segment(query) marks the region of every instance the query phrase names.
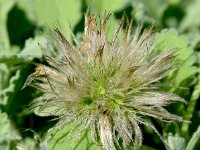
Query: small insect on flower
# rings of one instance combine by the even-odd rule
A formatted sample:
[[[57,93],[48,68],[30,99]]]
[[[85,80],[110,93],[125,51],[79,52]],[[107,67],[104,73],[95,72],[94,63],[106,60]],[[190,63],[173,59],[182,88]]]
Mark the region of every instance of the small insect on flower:
[[[141,26],[137,27],[136,31],[132,34],[132,22],[123,16],[118,25],[111,41],[108,40],[107,25],[111,18],[110,13],[101,18],[100,25],[94,15],[85,15],[85,30],[82,42],[77,44],[76,46],[72,46],[65,38],[59,29],[55,29],[56,36],[52,45],[61,52],[62,56],[60,60],[55,57],[47,56],[43,56],[50,65],[37,64],[35,73],[29,76],[27,83],[41,90],[45,94],[35,102],[34,106],[39,111],[43,112],[47,110],[45,116],[57,116],[59,120],[58,124],[54,128],[59,128],[73,122],[74,126],[71,130],[75,130],[77,134],[73,138],[78,140],[80,134],[86,131],[94,143],[98,143],[104,150],[126,149],[131,142],[134,146],[134,150],[140,149],[142,142],[142,133],[139,123],[150,127],[162,138],[152,123],[147,120],[147,116],[166,121],[174,120],[181,121],[181,117],[169,113],[163,106],[173,103],[177,101],[184,102],[184,100],[178,96],[170,93],[160,91],[159,87],[156,83],[161,79],[176,70],[178,63],[176,56],[176,51],[170,50],[161,53],[157,53],[154,49],[154,38],[151,27],[141,32]],[[125,23],[127,24],[125,32],[122,31]],[[120,41],[120,33],[124,33],[123,37]],[[69,136],[67,132],[65,136]]]

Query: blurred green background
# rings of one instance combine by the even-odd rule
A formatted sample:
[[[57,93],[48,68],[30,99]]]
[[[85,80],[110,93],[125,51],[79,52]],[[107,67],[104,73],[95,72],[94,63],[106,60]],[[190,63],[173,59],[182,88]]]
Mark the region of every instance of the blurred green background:
[[[30,87],[22,88],[27,78],[34,70],[34,66],[30,63],[31,61],[45,63],[42,57],[42,53],[38,43],[48,50],[49,46],[46,37],[49,33],[49,29],[56,27],[60,27],[70,42],[72,38],[71,32],[73,32],[78,39],[81,39],[84,28],[84,15],[88,8],[97,15],[102,15],[110,10],[113,14],[113,19],[111,25],[112,31],[125,11],[128,18],[133,17],[133,25],[138,25],[141,21],[145,27],[154,24],[156,40],[156,49],[159,51],[167,50],[171,48],[178,48],[180,53],[178,56],[182,63],[176,72],[162,80],[164,90],[176,93],[187,100],[189,105],[177,104],[173,104],[167,107],[170,112],[182,116],[186,120],[192,121],[189,123],[176,123],[174,122],[164,123],[157,120],[151,120],[156,126],[163,137],[170,146],[171,149],[182,150],[186,149],[190,140],[200,124],[200,102],[199,98],[200,94],[200,29],[200,0],[0,0],[0,150],[45,150],[47,143],[43,139],[44,134],[57,122],[51,121],[52,117],[38,117],[32,111],[28,111],[30,102],[42,93]],[[155,132],[147,127],[141,126],[144,134],[142,150],[151,150],[156,149],[160,150],[165,148]],[[196,139],[193,149],[200,150],[200,140],[198,140],[199,135],[197,131],[195,135]]]

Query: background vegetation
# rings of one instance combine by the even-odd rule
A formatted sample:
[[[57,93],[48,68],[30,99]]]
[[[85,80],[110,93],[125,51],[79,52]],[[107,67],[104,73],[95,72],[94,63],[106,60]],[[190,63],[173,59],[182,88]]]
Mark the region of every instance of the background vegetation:
[[[192,121],[189,123],[180,123],[174,122],[164,123],[157,120],[152,120],[170,146],[172,150],[196,149],[200,149],[199,131],[195,133],[200,123],[200,22],[199,16],[200,12],[200,0],[0,0],[0,150],[38,150],[45,150],[48,144],[42,139],[45,134],[56,122],[51,120],[54,118],[36,116],[33,112],[28,110],[30,101],[42,94],[40,92],[30,87],[22,88],[24,83],[29,75],[34,72],[34,66],[30,63],[26,63],[32,61],[45,63],[42,57],[42,53],[38,43],[48,49],[46,34],[48,35],[49,30],[56,26],[60,27],[67,38],[72,40],[71,31],[80,39],[84,29],[84,14],[88,7],[97,14],[103,15],[105,10],[113,12],[113,21],[110,28],[113,29],[117,22],[123,14],[125,12],[129,18],[134,17],[134,26],[143,21],[145,27],[153,23],[156,31],[157,40],[155,41],[157,50],[166,50],[172,48],[176,48],[180,49],[178,57],[183,62],[176,72],[164,79],[162,89],[176,93],[188,101],[188,105],[178,104],[172,104],[167,109],[172,113],[182,116],[186,120]],[[141,126],[144,134],[144,140],[142,149],[146,150],[161,149],[166,149],[158,137],[150,128]],[[70,143],[69,141],[57,147],[58,150]],[[87,148],[87,143],[81,142],[81,149]],[[59,134],[57,138],[61,137],[62,133]],[[55,143],[55,140],[50,141]]]

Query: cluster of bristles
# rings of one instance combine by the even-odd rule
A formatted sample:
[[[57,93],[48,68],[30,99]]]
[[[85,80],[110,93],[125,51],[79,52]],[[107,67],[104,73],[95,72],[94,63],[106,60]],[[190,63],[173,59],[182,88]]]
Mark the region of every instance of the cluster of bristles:
[[[87,131],[94,142],[100,144],[105,150],[113,150],[122,148],[126,149],[129,144],[133,143],[135,150],[139,149],[142,144],[142,134],[139,123],[150,127],[162,138],[153,125],[143,117],[153,117],[164,121],[175,120],[182,121],[181,117],[169,113],[162,107],[177,101],[184,102],[184,100],[173,94],[158,91],[160,90],[156,83],[162,78],[174,71],[177,67],[176,53],[173,49],[158,54],[154,49],[154,38],[152,35],[152,29],[145,29],[141,34],[141,26],[137,27],[134,33],[132,33],[132,21],[129,22],[123,15],[113,36],[112,41],[108,41],[108,32],[109,28],[107,24],[110,20],[111,14],[106,14],[101,20],[99,24],[94,15],[86,15],[85,20],[85,30],[82,42],[78,43],[75,39],[76,46],[72,46],[58,29],[55,30],[56,34],[52,45],[62,53],[62,57],[60,60],[55,57],[44,55],[44,57],[49,64],[49,66],[37,63],[36,72],[29,76],[27,83],[39,89],[44,93],[40,100],[35,101],[34,105],[38,111],[44,112],[48,110],[46,115],[59,117],[58,127],[60,127],[72,122],[75,124],[72,130],[76,130],[77,134],[74,138],[78,139],[77,136],[83,132]],[[127,24],[126,29],[122,30],[125,23]],[[123,32],[123,39],[119,36]]]

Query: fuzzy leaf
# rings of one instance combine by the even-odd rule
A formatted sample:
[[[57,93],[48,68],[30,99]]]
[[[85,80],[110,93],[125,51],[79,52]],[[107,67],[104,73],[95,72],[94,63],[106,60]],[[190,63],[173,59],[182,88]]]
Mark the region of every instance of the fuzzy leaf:
[[[185,139],[179,136],[180,135],[174,135],[176,136],[169,135],[168,138],[169,150],[184,150],[185,148]]]
[[[162,51],[170,49],[174,49],[174,48],[178,50],[177,55],[178,53],[177,57],[183,62],[180,68],[178,68],[177,73],[176,80],[174,81],[177,87],[182,81],[183,81],[189,77],[193,76],[196,72],[197,74],[197,67],[193,66],[195,62],[195,60],[193,56],[192,57],[193,51],[192,49],[188,47],[188,41],[183,37],[178,35],[177,31],[173,29],[168,29],[170,30],[165,30],[161,32],[161,33],[157,35],[156,46],[155,50],[156,49],[158,51]]]
[[[16,72],[14,76],[13,76],[9,79],[10,74],[8,69],[6,65],[4,64],[0,64],[0,77],[1,81],[0,92],[0,104],[2,105],[6,105],[8,100],[9,94],[10,93],[14,92],[15,85],[15,81],[19,79],[20,75],[20,71],[18,69]]]
[[[16,147],[17,147],[17,150],[47,150],[47,148],[46,141],[41,142],[34,138],[35,139],[31,138],[28,137],[26,138],[22,141],[18,143]]]
[[[12,53],[12,51],[10,49],[10,45],[8,33],[7,28],[7,15],[8,13],[15,3],[15,1],[13,0],[0,0],[0,55],[2,52],[7,53]]]
[[[33,57],[36,58],[41,58],[42,56],[42,52],[40,47],[39,44],[43,46],[47,46],[48,44],[47,45],[47,40],[43,37],[37,36],[39,37],[37,37],[33,39],[32,38],[27,40],[26,39],[25,47],[18,55],[18,57],[26,58],[30,56],[33,58]]]
[[[195,146],[196,143],[197,145],[197,142],[200,137],[200,125],[197,130],[192,136],[192,137],[189,142],[187,146],[186,150],[193,150]]]
[[[104,13],[106,11],[113,11],[111,12],[117,11],[123,8],[124,5],[125,7],[125,3],[124,0],[115,0],[114,4],[112,0],[100,0],[102,1],[96,0],[87,0],[88,6],[89,6],[96,11],[101,14],[102,13]]]
[[[75,139],[76,133],[77,133],[76,129],[71,132],[69,132],[71,129],[75,127],[75,124],[72,122],[71,122],[58,129],[53,128],[48,131],[52,133],[46,138],[48,139],[47,141],[48,149],[59,150],[73,149],[78,150],[93,150],[93,149],[97,150],[101,150],[100,146],[94,145],[89,138],[87,131],[84,132],[79,135],[78,136],[76,140]]]
[[[188,47],[188,42],[186,38],[182,36],[179,36],[177,31],[174,29],[171,29],[167,30],[162,30],[161,33],[157,34],[156,45],[155,49],[159,51],[169,50],[170,49],[174,48],[178,50],[178,58],[182,60],[185,60],[192,55],[193,52],[191,48]]]
[[[200,2],[199,0],[195,0],[187,7],[186,11],[186,15],[182,21],[180,25],[180,30],[184,30],[188,28],[192,29],[194,27],[198,27],[200,24],[200,20],[196,18],[199,18],[200,11],[199,7],[200,9]]]
[[[184,118],[186,120],[191,120],[191,119],[193,116],[195,110],[195,106],[196,106],[199,99],[200,93],[200,69],[198,66],[198,71],[197,82],[194,87],[194,89],[190,98],[189,106],[187,108]],[[188,132],[190,124],[183,124],[182,128],[182,132],[186,135],[188,135]],[[197,54],[198,58],[200,58],[200,53]],[[199,61],[198,63],[200,63]]]
[[[28,18],[34,22],[36,22],[39,26],[48,27],[51,29],[55,27],[59,27],[64,30],[65,35],[69,40],[71,37],[71,32],[69,26],[69,22],[73,30],[73,28],[78,22],[81,16],[80,10],[81,5],[81,1],[77,0],[69,0],[65,1],[59,0],[47,0],[49,1],[43,0],[21,0],[17,2],[20,8],[21,8],[25,11]]]
[[[8,115],[5,113],[1,113],[0,111],[0,149],[3,150],[7,150],[14,149],[13,144],[10,143],[15,143],[15,142],[17,143],[21,137],[18,132],[18,131],[15,130],[10,121],[8,118]]]
[[[192,65],[195,63],[195,58],[193,56],[191,57],[185,61],[183,65],[178,69],[176,78],[175,79],[175,83],[177,86],[180,85],[181,82],[188,78],[192,76],[199,71],[196,69],[199,69],[195,66]]]
[[[150,1],[142,0],[134,0],[136,1],[132,1],[132,4],[136,10],[136,12],[137,12],[135,17],[139,20],[142,18],[143,20],[153,22],[151,21],[155,21],[155,19],[160,19],[163,13],[167,6],[167,2],[166,4],[165,0],[154,0]]]
[[[0,113],[0,128],[1,126],[0,131],[0,149],[1,149],[7,150],[9,147],[10,140],[9,142],[10,135],[10,131],[9,133],[10,129],[10,125],[7,114],[5,113]]]

